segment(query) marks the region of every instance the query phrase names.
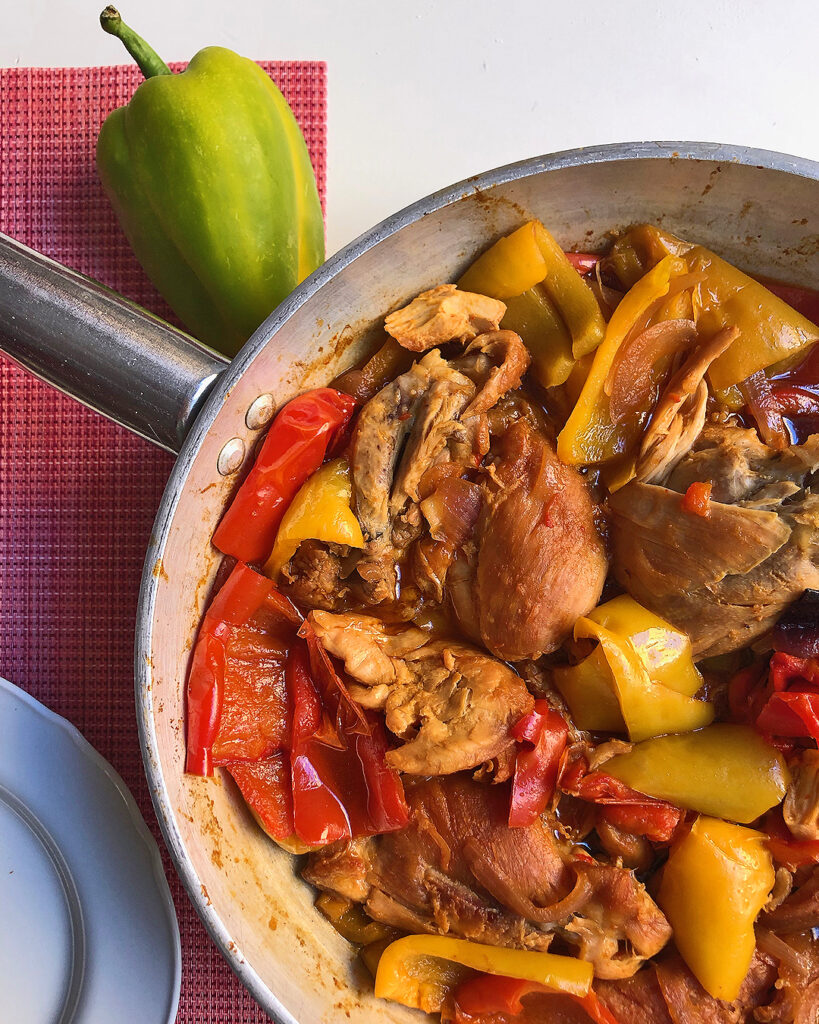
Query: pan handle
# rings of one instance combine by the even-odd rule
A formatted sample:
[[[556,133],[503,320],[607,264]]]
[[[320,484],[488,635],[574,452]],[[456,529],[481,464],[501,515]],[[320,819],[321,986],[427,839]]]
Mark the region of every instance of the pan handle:
[[[35,376],[166,450],[178,452],[204,401],[228,360],[205,348],[188,335],[120,297],[98,283],[51,260],[15,240],[0,234],[0,350]]]

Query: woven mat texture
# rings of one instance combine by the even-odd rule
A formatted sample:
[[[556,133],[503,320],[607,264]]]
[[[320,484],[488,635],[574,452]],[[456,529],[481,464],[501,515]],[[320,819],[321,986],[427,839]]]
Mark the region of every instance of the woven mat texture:
[[[0,360],[0,673],[76,725],[95,748],[114,764],[131,790],[160,845],[179,920],[183,954],[182,991],[177,1021],[193,1024],[244,1024],[269,1020],[234,977],[200,923],[166,856],[148,794],[137,740],[133,688],[133,639],[140,572],[154,515],[173,462],[169,456],[41,384],[5,360]],[[94,168],[94,145],[100,125],[111,110],[127,102],[142,77],[136,67],[0,69],[0,230],[96,279],[163,316],[173,319],[132,255],[101,190]],[[286,96],[305,134],[323,201],[325,180],[326,74],[322,62],[260,62]]]

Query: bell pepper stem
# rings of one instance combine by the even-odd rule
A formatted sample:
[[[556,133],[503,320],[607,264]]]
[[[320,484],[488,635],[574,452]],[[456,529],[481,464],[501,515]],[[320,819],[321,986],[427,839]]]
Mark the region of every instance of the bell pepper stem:
[[[104,31],[119,38],[135,61],[146,78],[172,74],[171,70],[147,42],[122,21],[120,14],[114,7],[109,5],[102,12],[100,16],[100,23]]]

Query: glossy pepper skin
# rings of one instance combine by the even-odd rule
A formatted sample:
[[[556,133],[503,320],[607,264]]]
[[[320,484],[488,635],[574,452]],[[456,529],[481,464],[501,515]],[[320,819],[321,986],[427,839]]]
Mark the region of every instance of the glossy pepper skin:
[[[718,723],[688,734],[661,736],[638,744],[628,752],[614,757],[604,765],[606,772],[636,790],[694,811],[744,823],[750,823],[781,801],[786,793],[789,775],[782,755],[753,729],[743,725]]]
[[[755,946],[754,923],[774,883],[774,868],[762,833],[713,818],[699,817],[687,835],[674,845],[663,873],[657,901],[674,929],[674,940],[683,958],[707,992],[716,998],[730,1001],[736,998],[751,962]]]
[[[267,315],[324,260],[323,220],[315,179],[304,139],[290,109],[277,87],[256,63],[222,47],[207,47],[194,56],[185,72],[173,75],[147,44],[126,27],[112,7],[101,15],[103,29],[121,38],[147,76],[127,106],[114,110],[102,126],[97,142],[96,157],[98,174],[129,242],[145,271],[174,311],[196,337],[229,356],[236,353]]]

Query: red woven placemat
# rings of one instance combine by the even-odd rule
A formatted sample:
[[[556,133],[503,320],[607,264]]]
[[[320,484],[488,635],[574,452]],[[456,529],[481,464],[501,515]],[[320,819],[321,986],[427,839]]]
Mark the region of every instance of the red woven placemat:
[[[160,844],[179,920],[184,963],[178,1022],[242,1024],[269,1020],[228,969],[199,921],[164,851],[145,782],[136,731],[133,689],[133,637],[140,572],[153,518],[173,462],[170,457],[62,396],[0,358],[0,672],[75,724],[123,776]],[[95,278],[155,312],[170,314],[130,253],[96,178],[93,155],[99,124],[112,109],[127,102],[142,77],[134,66],[82,69],[0,69],[0,230]],[[288,98],[305,135],[324,199],[326,86],[323,62],[261,62]]]

